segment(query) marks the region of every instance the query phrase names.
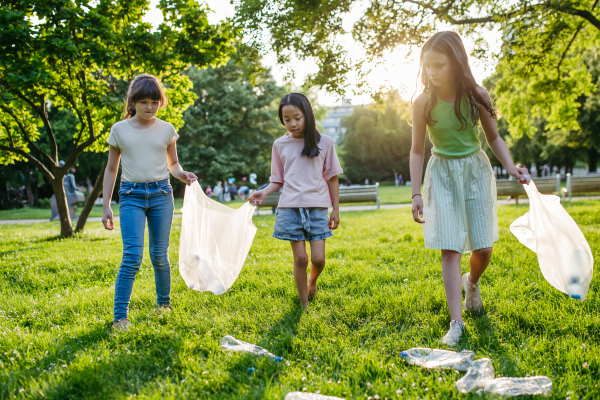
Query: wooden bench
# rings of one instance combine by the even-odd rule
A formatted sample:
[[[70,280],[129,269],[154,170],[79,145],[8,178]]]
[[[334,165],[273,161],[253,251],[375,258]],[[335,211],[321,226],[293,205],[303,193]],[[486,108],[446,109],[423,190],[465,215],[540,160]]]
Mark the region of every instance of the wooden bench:
[[[570,200],[573,193],[596,192],[600,191],[600,175],[590,176],[584,176],[572,177],[571,174],[567,174],[566,178],[567,182],[567,191]]]
[[[515,179],[511,180],[496,180],[497,196],[511,196],[518,200],[518,196],[527,195],[522,185]],[[535,185],[540,193],[549,194],[560,193],[560,175],[556,175],[556,177],[546,178],[538,178],[534,179]]]
[[[380,208],[379,187],[378,183],[373,185],[339,186],[339,203],[375,202],[376,202],[378,210]],[[260,207],[257,207],[257,211],[261,207],[277,207],[281,193],[282,192],[274,192],[268,196]]]

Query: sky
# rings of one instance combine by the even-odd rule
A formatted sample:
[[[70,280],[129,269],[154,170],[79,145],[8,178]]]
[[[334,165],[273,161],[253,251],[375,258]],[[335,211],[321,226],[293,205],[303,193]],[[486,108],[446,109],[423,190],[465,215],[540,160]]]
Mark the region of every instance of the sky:
[[[374,90],[382,86],[390,87],[398,89],[402,97],[409,101],[415,92],[419,66],[419,49],[399,48],[384,57],[383,63],[374,70],[368,78],[369,87]],[[235,14],[235,9],[229,0],[204,0],[212,11],[208,16],[209,23],[214,24]],[[300,86],[308,74],[316,72],[316,66],[309,61],[294,61],[291,65],[295,74],[295,78],[291,83],[296,86]],[[280,84],[284,83],[290,65],[277,65],[275,54],[264,54],[264,64],[272,69],[273,76]],[[476,80],[479,84],[493,72],[493,64],[474,59],[470,59],[470,64]],[[367,5],[368,0],[364,0],[353,7],[343,22],[345,30],[350,31],[355,21],[359,19]],[[364,54],[364,50],[360,44],[355,42],[349,34],[340,40],[348,52],[358,58]],[[330,106],[342,104],[340,97],[322,90],[318,92],[318,102],[324,106]],[[156,26],[162,22],[162,15],[156,8],[157,0],[151,0],[151,9],[144,19]],[[500,43],[500,34],[496,32],[489,32],[485,37],[492,51],[497,51]],[[352,104],[365,104],[370,102],[370,95],[347,96]],[[474,44],[465,38],[465,46],[469,53]]]

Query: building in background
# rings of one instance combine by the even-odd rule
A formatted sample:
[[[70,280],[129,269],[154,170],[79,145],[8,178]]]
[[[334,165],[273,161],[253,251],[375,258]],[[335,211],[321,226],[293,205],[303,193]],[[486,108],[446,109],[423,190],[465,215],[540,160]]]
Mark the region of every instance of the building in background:
[[[329,107],[327,115],[321,124],[324,130],[324,134],[330,136],[336,144],[340,136],[345,132],[345,128],[341,128],[341,122],[342,118],[348,116],[352,114],[356,106],[351,104],[349,100],[343,99],[340,106]]]

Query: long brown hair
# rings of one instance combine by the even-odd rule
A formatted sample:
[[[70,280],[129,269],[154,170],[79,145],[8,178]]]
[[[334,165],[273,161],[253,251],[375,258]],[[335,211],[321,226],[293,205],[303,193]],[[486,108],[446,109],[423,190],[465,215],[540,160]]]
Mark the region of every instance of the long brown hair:
[[[163,88],[158,78],[149,74],[140,74],[131,82],[128,91],[125,108],[125,115],[123,120],[131,118],[136,115],[135,103],[141,100],[148,99],[160,102],[160,108],[167,106],[168,101]]]
[[[449,57],[454,71],[455,79],[455,92],[454,112],[457,118],[461,123],[461,130],[468,128],[468,118],[470,117],[473,125],[477,125],[480,117],[480,111],[477,105],[482,105],[491,115],[494,119],[498,118],[498,113],[491,103],[481,95],[477,89],[478,86],[474,78],[469,65],[467,53],[460,36],[456,32],[450,31],[436,32],[432,37],[431,36],[423,46],[420,56],[420,67],[419,71],[423,87],[423,93],[429,93],[430,97],[426,107],[425,117],[428,124],[432,125],[436,123],[431,117],[431,112],[437,101],[436,86],[431,83],[426,71],[423,67],[423,56],[426,51],[433,50],[442,53]],[[461,104],[466,101],[470,115],[463,115],[461,111]]]

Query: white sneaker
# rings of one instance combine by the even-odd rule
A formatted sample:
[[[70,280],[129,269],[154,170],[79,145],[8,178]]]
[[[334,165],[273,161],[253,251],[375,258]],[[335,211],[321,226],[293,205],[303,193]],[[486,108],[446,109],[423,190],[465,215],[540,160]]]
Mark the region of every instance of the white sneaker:
[[[451,346],[455,346],[460,340],[465,330],[465,324],[455,320],[450,321],[450,330],[444,336],[441,340],[442,343]]]
[[[463,274],[462,281],[463,287],[465,291],[465,300],[463,306],[464,310],[468,310],[476,312],[481,312],[483,309],[483,305],[480,291],[479,287],[479,283],[473,284],[468,281],[469,273]]]

